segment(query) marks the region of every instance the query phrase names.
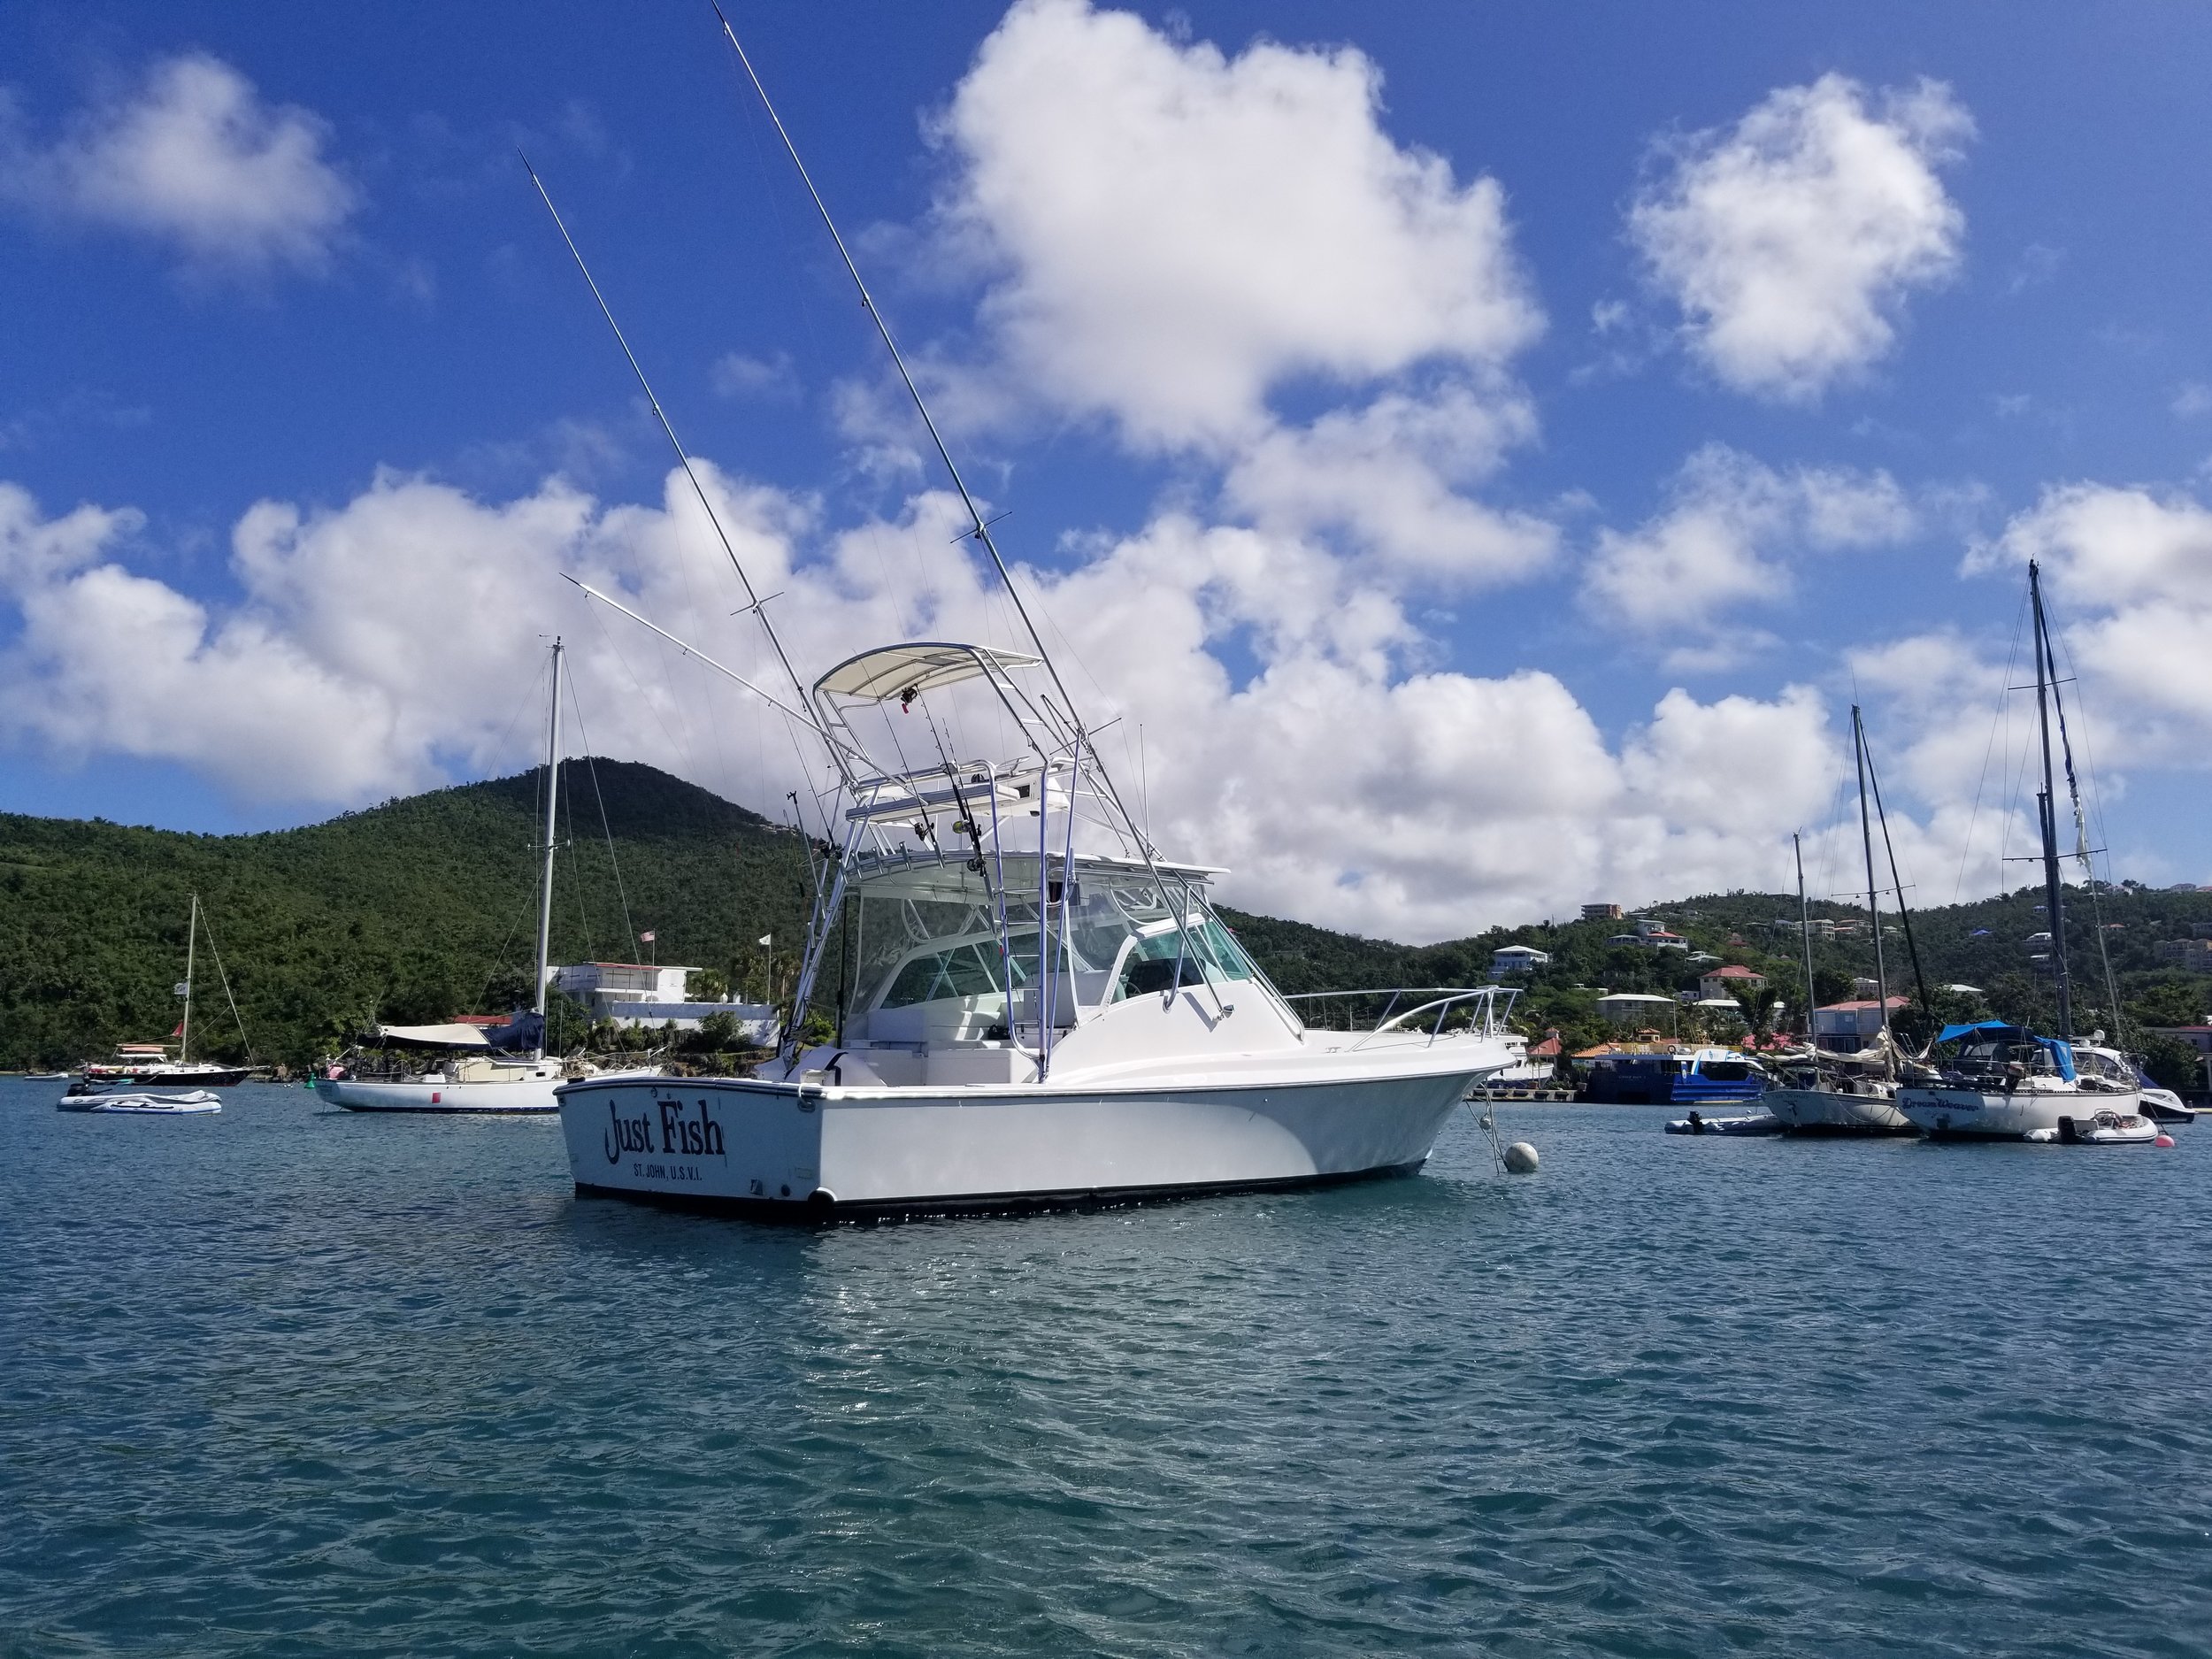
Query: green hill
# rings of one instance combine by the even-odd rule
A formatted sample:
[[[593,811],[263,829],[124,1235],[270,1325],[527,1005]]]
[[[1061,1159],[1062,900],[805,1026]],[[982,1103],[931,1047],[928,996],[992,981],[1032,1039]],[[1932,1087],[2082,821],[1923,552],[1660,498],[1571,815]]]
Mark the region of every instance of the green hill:
[[[0,813],[0,1067],[57,1066],[171,1030],[190,895],[200,895],[257,1058],[300,1064],[376,1019],[419,1023],[462,1012],[504,1012],[526,1001],[535,924],[537,772],[414,796],[297,830],[226,838]],[[721,969],[734,983],[758,965],[757,937],[772,933],[780,956],[801,938],[809,882],[797,834],[646,764],[601,760],[564,764],[564,841],[553,933],[556,961],[630,957],[633,932],[654,931],[656,958]],[[1694,987],[1700,968],[1683,953],[1608,944],[1627,924],[1608,920],[1507,928],[1417,948],[1231,910],[1224,917],[1285,991],[1486,984],[1499,945],[1529,943],[1551,954],[1551,964],[1525,980],[1518,1022],[1533,1033],[1555,1025],[1576,1046],[1602,1034],[1594,1003],[1603,990],[1673,994]],[[2212,925],[2212,895],[2120,887],[2068,890],[2079,1028],[2114,1025],[2096,946],[2101,921],[2128,1026],[2201,1022],[2212,1002],[2212,977],[2188,975],[2156,961],[2155,944]],[[2029,937],[2043,928],[2040,887],[1916,914],[1913,926],[1930,986],[1967,984],[1982,995],[1936,992],[1937,1013],[2048,1018],[2051,994],[2033,971]],[[1794,897],[1733,892],[1649,906],[1701,953],[1766,973],[1793,1010],[1806,1005],[1796,935],[1774,925],[1795,915]],[[244,1056],[204,936],[196,1013],[196,1052]],[[1871,943],[1863,937],[1816,942],[1814,988],[1822,1002],[1850,995],[1855,977],[1872,973]],[[1901,932],[1886,940],[1892,988],[1910,994],[1911,972]],[[1847,921],[1864,913],[1821,902],[1814,916]]]
[[[297,1064],[370,1021],[424,1022],[465,1011],[503,1012],[527,1000],[535,925],[540,772],[401,799],[309,827],[253,835],[207,836],[81,821],[0,814],[0,1066],[57,1065],[108,1051],[117,1041],[165,1037],[177,1021],[172,983],[182,978],[189,895],[198,893],[257,1057]],[[806,879],[803,843],[795,833],[649,766],[601,759],[563,765],[564,828],[552,934],[554,960],[629,959],[637,949],[624,925],[624,897],[634,929],[656,933],[656,958],[728,970],[757,956],[752,942],[765,933],[795,944],[803,926]],[[244,1055],[204,933],[195,991],[195,1054]]]
[[[1608,943],[1632,928],[1625,919],[1495,928],[1474,937],[1415,949],[1243,913],[1226,914],[1243,942],[1288,992],[1368,985],[1446,986],[1485,983],[1495,948],[1529,944],[1551,955],[1548,967],[1510,982],[1524,987],[1516,1023],[1533,1033],[1555,1025],[1571,1048],[1608,1035],[1595,1002],[1606,990],[1673,995],[1695,987],[1701,971],[1734,962],[1764,974],[1793,1011],[1806,1006],[1799,935],[1786,926],[1798,913],[1795,896],[1738,892],[1648,905],[1632,914],[1663,919],[1689,943],[1687,952]],[[2212,1006],[2212,979],[2159,963],[2156,945],[2212,926],[2212,892],[2167,892],[2134,884],[2067,888],[2065,900],[2078,1031],[2116,1030],[2152,1056],[2154,1070],[2176,1083],[2200,1087],[2203,1077],[2186,1050],[2141,1033],[2144,1026],[2206,1023]],[[1974,902],[1935,908],[1912,916],[1911,927],[1936,1018],[1990,1016],[2047,1023],[2055,1010],[2053,991],[2031,958],[2048,948],[2031,939],[2047,928],[2040,886]],[[1821,1003],[1852,996],[1856,980],[1875,974],[1872,941],[1861,934],[1814,941],[1814,991]],[[1915,995],[1911,952],[1897,917],[1886,915],[1883,947],[1892,994]],[[1658,1021],[1661,1028],[1723,1036],[1741,1027],[1732,1016],[1707,1018],[1687,1010]],[[1822,901],[1809,907],[1814,918],[1864,925],[1864,910]],[[2122,1012],[2115,1021],[2103,958],[2108,956]],[[1917,1007],[1900,1018],[1909,1033],[1926,1024]]]

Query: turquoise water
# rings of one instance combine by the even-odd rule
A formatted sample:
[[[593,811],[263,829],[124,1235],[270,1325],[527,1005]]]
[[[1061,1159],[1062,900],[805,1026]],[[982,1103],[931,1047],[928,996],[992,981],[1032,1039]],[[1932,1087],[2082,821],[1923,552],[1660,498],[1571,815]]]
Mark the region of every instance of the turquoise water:
[[[1536,1178],[1502,1179],[1464,1113],[1424,1176],[1347,1189],[1110,1211],[797,1232],[574,1200],[555,1125],[333,1115],[299,1089],[230,1090],[220,1118],[163,1121],[57,1114],[58,1084],[0,1085],[0,1647],[5,1655],[1939,1654],[2212,1653],[2212,1124],[2166,1151],[1677,1140],[1644,1108],[1527,1107],[1505,1122],[1543,1150]]]

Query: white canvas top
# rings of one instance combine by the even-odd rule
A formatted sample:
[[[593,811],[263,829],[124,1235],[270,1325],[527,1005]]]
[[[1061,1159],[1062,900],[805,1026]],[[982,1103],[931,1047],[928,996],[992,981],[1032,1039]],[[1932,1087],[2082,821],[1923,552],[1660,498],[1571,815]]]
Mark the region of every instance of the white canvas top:
[[[1003,671],[1040,666],[1042,659],[1033,655],[956,642],[917,641],[878,648],[846,660],[822,675],[815,683],[815,693],[879,702],[899,697],[910,689],[920,693],[982,676],[987,664]]]
[[[490,1045],[483,1030],[472,1025],[452,1024],[416,1026],[379,1025],[380,1036],[399,1041],[463,1048],[488,1048]]]

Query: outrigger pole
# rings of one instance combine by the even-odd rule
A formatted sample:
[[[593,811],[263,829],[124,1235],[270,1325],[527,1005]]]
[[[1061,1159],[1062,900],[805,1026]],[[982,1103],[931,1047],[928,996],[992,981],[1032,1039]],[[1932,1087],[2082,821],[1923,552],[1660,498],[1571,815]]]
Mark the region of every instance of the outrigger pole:
[[[527,157],[518,150],[524,166],[638,381],[687,478],[748,598],[747,609],[753,612],[792,684],[801,706],[809,706],[809,694],[764,609],[764,601],[755,588],[683,446],[575,242]],[[843,754],[832,744],[831,756],[849,785],[853,780]]]
[[[796,147],[720,5],[714,8],[727,39],[795,166],[868,311],[972,522],[970,533],[987,551],[1038,654],[1043,661],[1071,719],[1075,707],[983,517],[964,480],[881,313],[874,301]]]
[[[1067,723],[1073,760],[1068,787],[1069,833],[1063,879],[1072,882],[1072,833],[1086,733],[1073,700],[978,505],[969,489],[895,340],[797,148],[720,4],[714,9],[725,35],[824,224],[972,520],[970,534],[986,549],[1062,703],[1056,710],[1047,698],[1046,706]],[[1144,859],[1157,890],[1165,900],[1169,889],[1148,837],[1122,800],[1110,775],[1093,744],[1093,772]],[[1045,978],[1049,918],[1041,898],[1039,932],[1041,982]],[[1040,745],[1040,805],[1048,810],[1050,763]],[[1049,1038],[1042,1034],[1053,1010],[1040,1006],[1040,1072],[1049,1057]],[[1294,1032],[1303,1029],[1295,1011],[1276,994],[1268,999]],[[1225,1018],[1235,1010],[1209,979],[1206,987],[1220,1015]],[[1179,931],[1187,945],[1188,923],[1185,905],[1172,905]],[[1041,845],[1040,878],[1042,883],[1047,856]]]

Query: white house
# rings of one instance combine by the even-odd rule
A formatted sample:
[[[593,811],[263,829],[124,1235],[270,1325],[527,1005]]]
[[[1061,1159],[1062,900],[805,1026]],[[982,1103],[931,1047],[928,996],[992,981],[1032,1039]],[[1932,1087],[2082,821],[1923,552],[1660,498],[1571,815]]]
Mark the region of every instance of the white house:
[[[1510,974],[1525,973],[1549,964],[1552,956],[1548,953],[1527,945],[1509,945],[1494,950],[1491,969],[1493,978],[1501,979]]]
[[[696,1030],[705,1018],[719,1014],[733,1016],[746,1040],[764,1045],[776,1041],[780,1027],[773,1006],[731,1002],[695,1002],[687,998],[687,980],[695,967],[595,962],[549,969],[551,987],[588,1005],[593,1020],[609,1020],[620,1026],[662,1026],[672,1024],[680,1031]]]
[[[1756,992],[1767,985],[1766,977],[1741,965],[1729,964],[1710,970],[1700,977],[1700,997],[1707,1001],[1730,998],[1733,991]]]
[[[1863,997],[1814,1009],[1812,1020],[1816,1047],[1835,1051],[1855,1052],[1873,1040],[1883,1025],[1883,1002]],[[1892,1015],[1909,1006],[1909,999],[1901,995],[1887,998],[1888,1010]]]
[[[1654,1018],[1661,1010],[1667,1012],[1671,1026],[1678,1005],[1673,997],[1651,994],[1616,993],[1598,998],[1596,1007],[1601,1016],[1610,1022],[1622,1024]]]

